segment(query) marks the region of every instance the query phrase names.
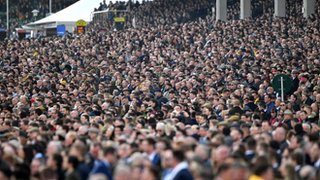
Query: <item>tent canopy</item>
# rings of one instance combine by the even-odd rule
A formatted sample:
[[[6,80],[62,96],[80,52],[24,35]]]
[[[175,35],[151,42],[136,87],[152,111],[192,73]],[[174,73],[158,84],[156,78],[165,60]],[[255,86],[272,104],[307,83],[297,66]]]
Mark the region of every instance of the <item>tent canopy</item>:
[[[98,8],[100,4],[104,0],[81,0],[60,11],[42,19],[32,23],[28,24],[30,26],[42,25],[46,24],[55,23],[65,23],[70,22],[68,23],[79,21],[77,20],[82,19],[87,22],[91,21],[91,15],[94,10],[94,8]],[[120,0],[106,0],[106,4],[108,4],[111,2],[115,3],[116,2]],[[134,2],[138,1],[141,2],[144,0],[136,0],[132,2]],[[123,1],[127,1],[129,0],[125,0]]]

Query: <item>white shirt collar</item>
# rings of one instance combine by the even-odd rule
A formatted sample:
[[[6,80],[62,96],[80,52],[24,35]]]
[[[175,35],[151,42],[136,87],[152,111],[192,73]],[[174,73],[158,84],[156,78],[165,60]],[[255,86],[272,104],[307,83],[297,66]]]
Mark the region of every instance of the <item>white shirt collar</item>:
[[[188,167],[188,163],[184,161],[185,162],[182,162],[175,166],[171,172],[165,177],[164,176],[164,180],[173,180],[175,177],[181,170],[189,168]]]
[[[156,152],[153,152],[149,155],[148,156],[149,160],[152,161],[156,155]]]

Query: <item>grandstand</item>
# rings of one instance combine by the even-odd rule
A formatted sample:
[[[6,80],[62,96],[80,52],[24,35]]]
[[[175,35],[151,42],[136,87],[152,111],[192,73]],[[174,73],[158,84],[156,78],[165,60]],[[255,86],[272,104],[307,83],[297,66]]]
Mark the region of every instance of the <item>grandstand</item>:
[[[195,20],[199,18],[203,18],[211,14],[212,16],[212,11],[220,8],[216,6],[219,1],[213,0],[202,0],[195,6],[193,1],[189,0],[185,1],[178,0],[172,1],[168,0],[168,1],[155,2],[149,1],[100,1],[100,5],[89,12],[91,12],[90,17],[87,21],[93,21],[92,25],[97,28],[106,29],[119,29],[135,27],[148,27],[161,24],[164,25],[176,23],[182,23]],[[242,11],[240,7],[246,8],[239,2],[250,3],[243,12],[247,12],[246,18],[248,16],[254,19],[258,18],[267,14],[276,14],[275,10],[278,6],[274,3],[279,1],[267,0],[263,1],[257,0],[252,0],[248,1],[244,0],[228,0],[220,2],[226,2],[226,9],[220,12],[226,13],[226,19],[221,20],[237,20],[241,19],[240,14]],[[19,28],[28,23],[44,17],[48,14],[48,4],[44,1],[38,1],[35,3],[31,1],[13,2],[13,6],[10,9],[11,29]],[[284,10],[286,18],[292,15],[303,15],[302,9],[303,5],[303,1],[296,1],[293,3],[287,0],[286,1],[287,6],[283,6],[289,10]],[[76,2],[75,0],[61,0],[57,2],[54,0],[53,11],[54,13]],[[5,28],[5,2],[0,2],[0,7],[2,14],[0,21],[4,30]],[[125,19],[125,22],[114,23],[114,17],[119,17]],[[33,17],[31,11],[34,9],[39,9],[39,14],[37,17]],[[71,17],[76,16],[73,12],[68,15],[68,9],[61,15]],[[65,24],[69,27],[68,22],[59,20],[54,26],[61,24]],[[220,16],[216,10],[213,17]],[[37,26],[37,31],[42,28],[47,26]],[[72,28],[67,28],[69,32],[73,31],[75,25]],[[95,1],[87,1],[94,5]],[[308,12],[315,10],[308,8]],[[46,27],[52,28],[52,24]],[[167,12],[177,12],[172,14]],[[17,6],[17,4],[22,4],[21,6]],[[35,26],[32,23],[28,25]],[[72,23],[75,24],[74,20]]]
[[[81,0],[55,14],[28,24],[32,28],[55,30],[58,25],[74,24],[81,17],[83,21],[78,21],[79,31],[56,35],[17,39],[13,37],[0,41],[0,179],[24,179],[127,180],[201,180],[282,180],[319,179],[320,173],[320,0],[184,0],[122,1],[115,2],[92,0]],[[122,23],[120,28],[116,23]]]

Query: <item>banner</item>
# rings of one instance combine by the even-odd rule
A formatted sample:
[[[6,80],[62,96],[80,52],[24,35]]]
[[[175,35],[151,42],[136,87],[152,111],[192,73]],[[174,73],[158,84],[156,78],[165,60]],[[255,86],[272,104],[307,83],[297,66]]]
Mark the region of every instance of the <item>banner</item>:
[[[61,37],[65,35],[66,29],[65,25],[58,25],[57,28],[57,35]]]
[[[125,22],[125,18],[123,17],[115,17],[114,20],[114,22],[118,23],[119,22]]]

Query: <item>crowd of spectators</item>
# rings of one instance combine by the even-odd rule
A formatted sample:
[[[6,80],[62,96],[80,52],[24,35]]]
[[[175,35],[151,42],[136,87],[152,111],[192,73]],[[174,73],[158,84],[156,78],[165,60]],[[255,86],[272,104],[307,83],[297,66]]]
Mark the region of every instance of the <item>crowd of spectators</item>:
[[[175,1],[167,0],[166,1],[160,0],[156,0],[154,1],[144,1],[140,3],[139,1],[118,1],[114,3],[110,2],[108,5],[105,1],[101,2],[99,7],[93,10],[96,11],[103,11],[108,10],[108,13],[102,13],[94,15],[94,21],[97,26],[110,29],[115,26],[113,17],[123,17],[127,20],[124,24],[124,28],[137,27],[149,27],[161,25],[167,25],[175,23],[183,23],[193,21],[199,18],[203,18],[210,15],[214,18],[215,15],[211,13],[215,8],[216,3],[215,0],[202,0],[195,3],[191,0],[173,0]],[[257,18],[261,16],[265,13],[272,13],[274,4],[273,5],[274,0],[251,0],[252,14],[252,18]],[[240,20],[240,0],[227,0],[227,20]],[[298,2],[296,6],[288,9],[295,12],[296,12],[296,8],[301,7],[302,3]],[[287,2],[289,5],[293,3]],[[288,17],[290,13],[288,10]]]
[[[113,26],[113,17],[125,17],[126,21],[125,26],[126,28],[131,27],[150,27],[160,25],[169,25],[175,23],[182,23],[191,21],[195,20],[199,18],[203,18],[210,14],[215,1],[209,0],[200,0],[195,3],[191,0],[156,0],[154,1],[144,1],[140,3],[131,1],[126,2],[120,1],[112,4],[106,5],[105,1],[100,4],[99,8],[95,9],[95,11],[102,10],[111,10],[108,14],[100,14],[96,16],[96,24],[100,26],[108,27],[109,28]],[[127,11],[126,13],[116,14],[114,11],[116,10]],[[135,22],[133,25],[133,20]]]
[[[111,28],[115,25],[113,21],[113,17],[125,17],[126,21],[125,26],[126,28],[135,27],[150,27],[160,25],[166,25],[176,23],[183,23],[195,20],[199,18],[203,18],[209,15],[213,17],[215,16],[211,11],[215,10],[216,0],[202,0],[195,3],[191,0],[184,1],[184,0],[165,1],[161,0],[138,2],[140,1],[118,1],[114,3],[110,2],[108,5],[105,0],[93,11],[102,11],[109,10],[109,13],[103,13],[96,15],[95,24],[105,28]],[[252,17],[253,19],[261,17],[265,13],[273,13],[274,7],[274,0],[252,0],[251,5]],[[227,0],[227,20],[240,20],[240,0]],[[302,1],[295,0],[295,1],[286,0],[286,4],[288,5],[286,14],[288,17],[293,16],[302,16],[302,12],[298,10],[302,9]],[[120,12],[119,11],[127,11],[126,13]],[[135,25],[133,25],[133,21],[135,21]],[[118,10],[118,13],[114,12]]]
[[[181,23],[186,22],[192,20],[196,20],[194,18],[205,17],[211,9],[212,5],[215,1],[205,0],[200,0],[196,3],[191,0],[176,0],[174,1],[166,0],[147,2],[136,8],[133,8],[131,16],[135,16],[137,20],[137,26],[142,26],[142,27],[159,25],[159,24],[163,25],[167,25],[175,23]]]
[[[163,179],[167,180],[210,179],[224,180],[259,179],[269,180],[276,179],[319,179],[320,167],[319,109],[320,105],[320,1],[316,0],[316,13],[305,19],[290,9],[294,1],[289,2],[289,16],[285,18],[273,17],[271,9],[255,19],[215,22],[211,15],[191,21],[177,23],[170,17],[187,17],[189,5],[194,5],[200,9],[206,6],[206,0],[184,1],[184,5],[176,6],[184,9],[185,15],[173,6],[168,11],[165,5],[176,1],[160,0],[141,5],[138,14],[144,14],[149,9],[160,10],[151,19],[142,21],[138,28],[131,28],[121,31],[99,32],[95,29],[88,29],[85,34],[67,34],[63,38],[53,37],[21,40],[9,40],[0,43],[0,173],[0,179],[84,179],[140,179],[144,180]],[[287,74],[292,78],[293,84],[283,101],[271,84],[273,78],[279,74]],[[155,21],[149,26],[148,21]]]
[[[107,0],[103,0],[100,4],[99,7],[94,10],[95,11],[113,10],[129,10],[128,7],[131,6],[138,6],[140,5],[139,1],[134,2],[134,1],[131,0],[127,1],[116,1],[114,4],[111,0],[108,5],[106,1]]]

